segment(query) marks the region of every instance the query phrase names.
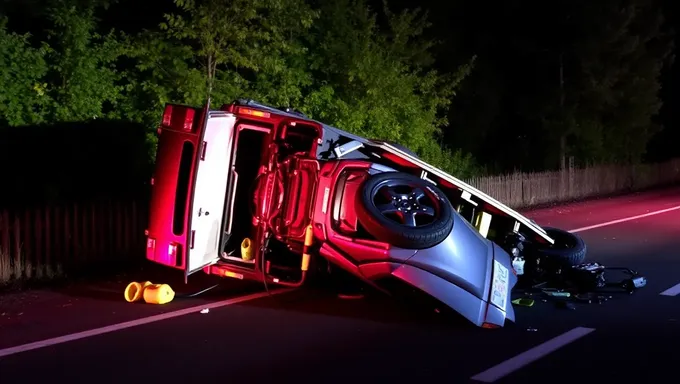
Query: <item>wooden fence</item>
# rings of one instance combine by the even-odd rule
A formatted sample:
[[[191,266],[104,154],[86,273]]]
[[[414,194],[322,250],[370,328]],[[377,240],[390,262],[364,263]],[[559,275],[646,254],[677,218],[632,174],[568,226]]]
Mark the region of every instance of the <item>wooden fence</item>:
[[[0,210],[0,285],[12,281],[51,278],[59,276],[65,271],[89,267],[96,264],[103,265],[129,261],[143,256],[145,243],[144,232],[147,217],[145,207],[134,201],[102,201],[87,203],[40,207],[19,210]]]
[[[649,188],[676,184],[680,184],[680,158],[662,163],[631,166],[596,166],[578,169],[568,169],[563,171],[528,173],[518,173],[507,175],[483,177],[467,180],[468,183],[487,193],[496,199],[514,208],[523,208],[548,203],[557,203],[577,199],[600,196],[624,192],[631,192]]]
[[[145,204],[133,201],[108,201],[100,202],[41,207],[19,211],[0,210],[0,285],[10,281],[52,277],[74,268],[86,268],[93,264],[143,260],[145,245],[144,231],[148,216]],[[468,182],[499,200],[514,207],[519,208],[533,205],[642,189],[680,183],[680,159],[664,163],[636,166],[600,166],[582,169],[573,169],[563,172],[548,172],[488,177],[473,179]]]

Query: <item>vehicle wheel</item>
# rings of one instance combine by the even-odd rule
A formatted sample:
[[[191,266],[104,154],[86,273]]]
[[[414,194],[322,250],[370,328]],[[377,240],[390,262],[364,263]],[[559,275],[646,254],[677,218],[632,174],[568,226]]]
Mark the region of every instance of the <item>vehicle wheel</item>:
[[[384,241],[399,247],[413,249],[429,248],[443,241],[449,234],[453,226],[453,208],[443,192],[430,183],[414,175],[398,172],[386,172],[371,176],[363,183],[362,188],[357,195],[356,208],[358,220],[368,233],[380,241]]]
[[[542,248],[538,250],[539,256],[543,256],[548,257],[565,266],[573,266],[583,263],[586,257],[587,247],[585,243],[581,237],[577,235],[557,228],[549,227],[543,227],[549,236],[555,240],[555,244],[549,248]]]

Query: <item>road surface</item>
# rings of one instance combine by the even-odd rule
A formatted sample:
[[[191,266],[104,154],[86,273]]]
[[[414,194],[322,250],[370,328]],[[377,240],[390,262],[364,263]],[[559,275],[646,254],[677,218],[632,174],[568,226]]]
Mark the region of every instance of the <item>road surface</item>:
[[[680,353],[675,345],[680,328],[680,188],[539,210],[525,213],[539,223],[577,231],[589,245],[588,259],[610,265],[630,266],[648,278],[648,286],[632,295],[615,294],[604,304],[578,304],[575,310],[563,309],[538,299],[533,307],[516,307],[517,323],[500,330],[482,330],[451,321],[440,314],[409,311],[398,303],[375,294],[359,300],[344,300],[325,292],[304,290],[266,296],[259,285],[245,285],[232,282],[224,289],[195,298],[179,298],[165,307],[122,302],[122,289],[131,277],[52,292],[31,292],[0,297],[0,384],[39,382],[43,380],[59,383],[231,382],[330,382],[442,380],[453,382],[537,383],[612,382],[667,382],[674,376]],[[164,283],[180,277],[163,275]],[[146,278],[160,280],[150,271]]]

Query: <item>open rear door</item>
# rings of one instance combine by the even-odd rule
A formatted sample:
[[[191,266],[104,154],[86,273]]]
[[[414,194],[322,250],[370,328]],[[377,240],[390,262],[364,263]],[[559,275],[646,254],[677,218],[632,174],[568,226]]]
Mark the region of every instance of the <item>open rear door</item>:
[[[163,122],[159,130],[159,139],[151,195],[149,227],[147,231],[147,259],[163,265],[184,270],[186,276],[219,259],[219,237],[224,214],[224,207],[230,166],[235,119],[233,114],[220,111],[211,111],[179,105],[167,105],[163,117]]]
[[[199,148],[193,192],[190,205],[191,212],[190,219],[189,249],[186,254],[185,276],[219,260],[220,253],[219,241],[225,209],[225,202],[231,158],[235,116],[231,114],[219,111],[208,112]]]

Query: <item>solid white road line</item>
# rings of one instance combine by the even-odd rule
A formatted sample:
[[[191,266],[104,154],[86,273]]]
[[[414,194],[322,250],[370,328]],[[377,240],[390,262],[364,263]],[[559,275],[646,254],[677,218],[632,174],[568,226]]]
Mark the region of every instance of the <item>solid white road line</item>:
[[[491,383],[545,356],[566,345],[575,341],[580,338],[589,334],[596,330],[593,328],[578,327],[545,342],[514,357],[471,377],[472,380]]]
[[[77,340],[134,327],[186,315],[192,313],[197,313],[203,309],[212,309],[237,304],[243,302],[258,299],[269,295],[266,291],[221,301],[192,307],[166,313],[116,324],[53,338],[30,343],[2,349],[0,349],[0,358],[6,356]],[[271,295],[286,293],[294,289],[282,289],[270,291]]]
[[[660,295],[669,296],[678,296],[676,295],[680,294],[680,283],[660,293]]]
[[[586,231],[598,228],[612,225],[625,222],[647,217],[661,214],[677,210],[680,210],[680,206],[674,206],[676,207],[669,208],[648,213],[634,216],[620,219],[598,224],[580,228],[570,230],[569,232],[574,233]]]

